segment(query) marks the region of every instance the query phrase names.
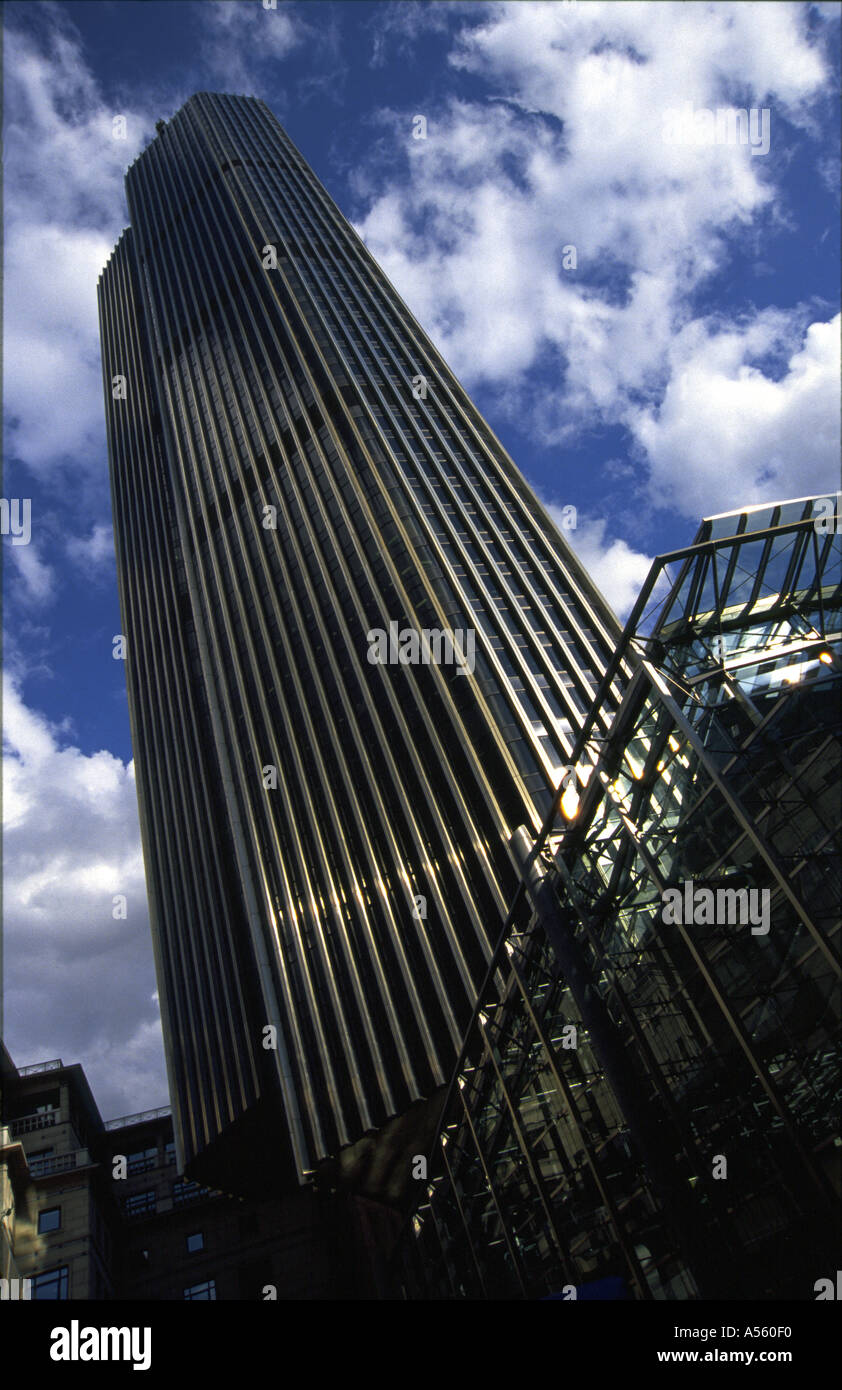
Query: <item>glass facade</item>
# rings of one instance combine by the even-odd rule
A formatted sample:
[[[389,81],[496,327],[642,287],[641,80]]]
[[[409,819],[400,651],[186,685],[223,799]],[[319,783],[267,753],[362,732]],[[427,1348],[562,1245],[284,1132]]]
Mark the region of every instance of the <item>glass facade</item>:
[[[170,1080],[179,1145],[192,1173],[224,1185],[226,1140],[238,1141],[237,1172],[247,1157],[296,1179],[446,1085],[519,876],[508,842],[521,825],[536,834],[618,641],[620,627],[551,520],[410,313],[266,106],[257,99],[197,93],[128,169],[130,222],[100,279],[99,302],[115,530],[142,829]],[[600,703],[598,726],[607,730],[628,673],[618,666]]]
[[[806,499],[707,520],[691,548],[656,561],[618,651],[634,670],[608,738],[589,715],[572,756],[581,768],[579,805],[536,846],[522,846],[529,901],[501,947],[469,1030],[429,1166],[429,1187],[402,1242],[398,1276],[407,1297],[813,1298],[815,1281],[835,1269],[840,1207],[840,1074],[838,1062],[842,693],[842,527],[820,524],[822,502]]]

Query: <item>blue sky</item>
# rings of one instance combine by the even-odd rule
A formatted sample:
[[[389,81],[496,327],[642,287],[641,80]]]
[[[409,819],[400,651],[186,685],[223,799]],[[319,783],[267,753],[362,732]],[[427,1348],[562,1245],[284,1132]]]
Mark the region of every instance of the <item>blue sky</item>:
[[[579,525],[570,538],[619,612],[629,609],[653,556],[691,540],[700,517],[756,501],[834,490],[839,486],[839,4],[571,3],[292,3],[265,10],[259,0],[88,0],[63,4],[28,1],[5,5],[4,496],[32,499],[32,540],[24,547],[4,539],[5,1038],[20,1064],[55,1055],[83,1062],[106,1115],[162,1104],[166,1096],[146,910],[123,670],[110,654],[120,624],[114,566],[96,312],[96,279],[127,219],[122,174],[155,130],[196,89],[242,92],[263,96],[446,356],[525,475],[549,506],[576,505]],[[756,112],[756,146],[705,139],[705,113],[728,108]],[[128,897],[127,921],[111,919],[112,894]],[[113,116],[126,116],[126,140],[113,139]],[[426,118],[426,139],[412,138],[416,115]]]

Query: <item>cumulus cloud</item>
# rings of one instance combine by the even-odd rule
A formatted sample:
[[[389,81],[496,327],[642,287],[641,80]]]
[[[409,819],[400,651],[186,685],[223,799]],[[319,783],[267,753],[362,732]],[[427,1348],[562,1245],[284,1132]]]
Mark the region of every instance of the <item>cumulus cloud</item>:
[[[112,526],[96,522],[89,537],[71,537],[67,543],[67,553],[72,562],[88,573],[92,571],[100,571],[113,566],[115,561],[113,530]]]
[[[12,572],[18,582],[14,585],[14,597],[17,603],[23,603],[26,607],[42,605],[52,598],[56,587],[56,576],[54,568],[41,558],[36,544],[31,541],[27,545],[7,547],[7,554],[12,566]]]
[[[60,465],[74,460],[75,486],[84,486],[93,471],[101,472],[104,437],[102,385],[97,324],[96,279],[127,219],[122,184],[126,166],[152,134],[152,114],[126,107],[120,112],[110,109],[89,70],[76,36],[53,10],[50,23],[33,32],[7,28],[5,35],[5,162],[4,389],[7,424],[7,455],[17,456],[34,475],[48,479]],[[114,116],[125,117],[125,139],[115,138]]]
[[[82,1062],[105,1118],[166,1103],[167,1092],[150,941],[133,764],[126,764],[105,750],[86,756],[63,739],[61,730],[24,704],[18,683],[7,675],[4,686],[4,971],[5,1039],[16,1062],[25,1064],[55,1056]],[[127,919],[112,918],[114,894],[126,895]]]
[[[519,382],[536,369],[559,380],[528,421],[534,436],[548,444],[564,440],[573,428],[608,422],[633,428],[664,400],[680,360],[675,357],[676,334],[706,335],[705,324],[693,326],[695,295],[731,255],[736,237],[749,244],[791,215],[780,202],[780,178],[787,165],[792,128],[816,135],[815,110],[828,91],[828,66],[819,42],[808,31],[805,8],[788,5],[717,5],[617,4],[591,0],[586,4],[500,3],[476,9],[481,19],[459,25],[451,48],[450,63],[486,83],[488,97],[444,101],[428,110],[427,139],[415,139],[406,113],[383,112],[380,151],[393,147],[378,192],[370,170],[357,186],[370,202],[359,231],[455,368],[470,384],[493,384],[503,404],[524,404]],[[670,114],[689,105],[695,110],[737,105],[770,108],[771,144],[768,156],[756,157],[748,144],[684,144],[667,138]],[[653,436],[651,429],[636,436],[641,447]]]
[[[598,588],[620,618],[626,618],[632,608],[652,563],[653,558],[633,549],[624,538],[606,539],[606,519],[579,515],[575,529],[565,532],[566,537]],[[564,525],[562,511],[557,505],[549,504],[547,509],[560,528]]]
[[[399,0],[399,3],[381,4],[367,25],[373,42],[370,67],[382,67],[393,54],[404,61],[412,61],[418,40],[426,34],[446,32],[456,11],[468,11],[474,0],[446,0],[445,4],[437,0]]]
[[[259,94],[265,64],[285,58],[304,38],[304,28],[290,5],[282,3],[268,9],[259,4],[246,5],[240,0],[203,0],[202,4],[194,8],[203,25],[198,57],[208,77],[216,82],[220,90],[251,95]]]
[[[648,452],[652,498],[690,517],[715,514],[740,504],[825,493],[838,485],[839,453],[840,318],[811,324],[802,338],[789,316],[767,311],[740,328],[724,328],[694,321],[679,334],[669,350],[671,377],[659,409],[642,412],[634,422],[635,433]],[[788,357],[783,374],[771,376],[752,363],[784,345]]]

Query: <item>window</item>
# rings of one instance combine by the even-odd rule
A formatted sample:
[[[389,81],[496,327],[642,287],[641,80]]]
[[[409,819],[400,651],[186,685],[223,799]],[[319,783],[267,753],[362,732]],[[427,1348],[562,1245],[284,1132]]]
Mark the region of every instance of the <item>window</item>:
[[[209,1280],[202,1283],[199,1283],[184,1289],[184,1299],[190,1301],[216,1301],[215,1280]]]
[[[131,1217],[156,1212],[156,1193],[154,1189],[151,1189],[132,1194],[124,1199],[124,1210],[127,1216]]]
[[[175,1141],[171,1140],[165,1146],[165,1165],[176,1164],[176,1152]]]
[[[146,1172],[157,1166],[157,1147],[153,1146],[140,1151],[136,1151],[128,1155],[128,1176],[134,1175]]]
[[[176,1206],[202,1198],[210,1193],[210,1189],[192,1181],[180,1179],[173,1183],[173,1201]]]
[[[32,1279],[32,1298],[43,1300],[65,1300],[69,1298],[69,1269],[66,1265],[58,1268],[35,1275]]]
[[[202,1232],[196,1232],[187,1234],[186,1241],[188,1252],[192,1253],[200,1251],[204,1249],[204,1237]]]
[[[38,1234],[46,1233],[60,1229],[61,1223],[61,1210],[60,1206],[40,1211],[38,1219]]]

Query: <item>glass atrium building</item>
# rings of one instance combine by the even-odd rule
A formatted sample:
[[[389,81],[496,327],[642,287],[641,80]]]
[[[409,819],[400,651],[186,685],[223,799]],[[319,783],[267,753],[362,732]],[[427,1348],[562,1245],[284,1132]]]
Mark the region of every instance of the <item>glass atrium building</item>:
[[[429,1161],[429,1184],[401,1243],[396,1277],[409,1298],[814,1299],[817,1280],[832,1278],[837,1265],[840,1201],[839,937],[842,897],[839,845],[842,804],[842,497],[756,507],[706,520],[691,547],[656,560],[572,753],[581,788],[535,844],[521,843],[530,913],[510,920],[468,1031]],[[599,705],[622,662],[633,671],[607,738],[598,723]]]

